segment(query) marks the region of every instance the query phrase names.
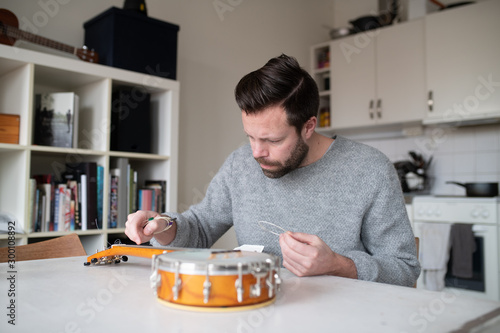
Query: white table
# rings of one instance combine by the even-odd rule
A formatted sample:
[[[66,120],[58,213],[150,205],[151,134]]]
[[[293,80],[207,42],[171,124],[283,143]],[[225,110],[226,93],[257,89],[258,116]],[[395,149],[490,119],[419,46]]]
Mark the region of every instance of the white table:
[[[195,312],[171,308],[157,301],[149,283],[151,260],[131,257],[128,262],[112,265],[84,267],[85,256],[69,258],[19,262],[15,263],[15,273],[10,274],[6,263],[0,264],[2,275],[0,279],[1,309],[0,332],[102,332],[106,331],[125,332],[277,332],[443,332],[459,331],[490,332],[487,327],[492,324],[491,332],[499,332],[500,303],[463,296],[334,277],[317,277],[299,278],[284,269],[281,273],[283,281],[281,290],[274,304],[254,310],[219,313]],[[15,326],[8,324],[9,302],[15,300]],[[15,298],[7,295],[11,286],[8,277],[15,274]]]

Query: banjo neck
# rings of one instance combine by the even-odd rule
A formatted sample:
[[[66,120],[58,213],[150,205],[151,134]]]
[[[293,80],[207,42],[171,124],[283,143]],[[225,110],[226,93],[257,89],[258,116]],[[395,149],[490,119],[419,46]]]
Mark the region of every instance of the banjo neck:
[[[87,257],[87,261],[83,264],[87,265],[106,264],[116,263],[127,260],[125,256],[130,256],[146,258],[151,258],[155,255],[162,254],[179,250],[179,248],[164,248],[148,246],[116,244],[115,244],[110,248],[96,253]]]

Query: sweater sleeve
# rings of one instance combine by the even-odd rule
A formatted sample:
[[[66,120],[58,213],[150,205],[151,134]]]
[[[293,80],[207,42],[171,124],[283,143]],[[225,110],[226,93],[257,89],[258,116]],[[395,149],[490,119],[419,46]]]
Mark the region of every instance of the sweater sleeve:
[[[353,260],[356,266],[359,279],[399,285],[410,286],[414,285],[420,273],[420,266],[416,254],[416,243],[405,208],[399,180],[392,164],[388,160],[375,177],[376,191],[367,210],[363,219],[361,234],[361,240],[365,248],[365,251],[350,251],[344,255]]]
[[[177,232],[174,240],[168,245],[174,247],[209,248],[233,225],[232,216],[232,206],[229,183],[230,183],[232,176],[231,166],[232,162],[232,155],[230,155],[208,186],[206,194],[201,202],[192,206],[183,213],[167,212],[165,214],[177,218]],[[153,237],[151,244],[155,246],[161,246]]]

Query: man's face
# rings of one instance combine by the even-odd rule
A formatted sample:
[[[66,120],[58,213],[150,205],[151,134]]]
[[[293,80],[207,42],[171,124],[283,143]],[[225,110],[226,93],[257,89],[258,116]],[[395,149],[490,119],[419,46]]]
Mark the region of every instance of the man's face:
[[[254,158],[260,165],[264,174],[270,178],[279,178],[301,166],[310,149],[302,137],[298,135],[296,129],[288,124],[286,114],[282,107],[274,106],[253,114],[246,114],[243,110],[242,115],[242,119],[244,130],[249,138]]]

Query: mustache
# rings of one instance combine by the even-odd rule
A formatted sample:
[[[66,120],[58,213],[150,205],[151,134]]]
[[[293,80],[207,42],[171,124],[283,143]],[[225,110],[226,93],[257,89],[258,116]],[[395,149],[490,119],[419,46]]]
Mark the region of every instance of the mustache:
[[[269,161],[263,158],[255,158],[256,161],[260,164],[262,164],[270,166],[281,166],[281,163],[280,163],[276,161]]]

